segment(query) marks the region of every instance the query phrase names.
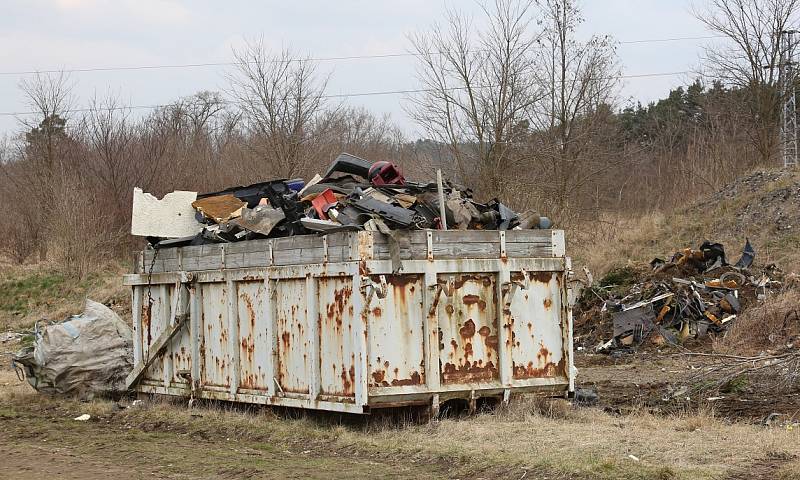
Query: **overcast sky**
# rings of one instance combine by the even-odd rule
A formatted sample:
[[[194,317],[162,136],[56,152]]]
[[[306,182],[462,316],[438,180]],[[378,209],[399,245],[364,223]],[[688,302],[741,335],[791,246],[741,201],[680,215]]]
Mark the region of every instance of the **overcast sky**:
[[[475,0],[337,0],[252,1],[229,0],[0,0],[0,113],[29,111],[18,85],[23,76],[4,73],[35,70],[225,62],[231,60],[231,49],[259,36],[277,50],[286,45],[314,57],[334,57],[408,52],[408,33],[424,30],[436,19],[440,19],[447,7],[478,13]],[[161,104],[204,90],[224,91],[226,67],[209,67],[72,73],[77,108],[85,105],[89,97],[114,93],[126,104],[139,105]],[[580,35],[607,34],[621,42],[710,35],[690,13],[691,0],[582,0],[585,21]],[[416,87],[413,56],[392,58],[327,61],[320,64],[322,72],[332,72],[328,92],[334,94],[411,89]],[[625,76],[691,70],[697,67],[702,45],[710,40],[691,40],[671,42],[621,43],[618,52]],[[622,105],[633,99],[646,102],[665,96],[670,88],[690,81],[687,75],[625,79],[619,100]],[[359,97],[346,100],[352,105],[362,105],[376,113],[387,113],[413,137],[416,131],[401,107],[401,95]],[[16,117],[0,115],[0,135],[12,133],[20,128]]]

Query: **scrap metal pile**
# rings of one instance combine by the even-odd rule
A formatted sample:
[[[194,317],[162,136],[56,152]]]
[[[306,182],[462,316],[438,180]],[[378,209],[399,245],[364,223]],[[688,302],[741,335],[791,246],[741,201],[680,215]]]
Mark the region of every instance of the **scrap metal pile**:
[[[772,279],[781,272],[773,264],[760,273],[750,269],[756,253],[748,240],[741,257],[735,264],[729,264],[722,244],[705,241],[696,251],[688,248],[677,252],[668,260],[656,258],[646,267],[637,269],[631,266],[611,272],[597,285],[587,285],[579,303],[580,313],[576,322],[576,340],[599,352],[632,350],[649,340],[654,345],[677,344],[689,339],[722,333],[748,304],[764,299],[769,292],[781,286],[780,282]]]
[[[352,230],[371,230],[389,234],[392,230],[425,229],[481,229],[494,230],[550,228],[550,220],[532,213],[518,214],[496,199],[483,204],[475,202],[469,189],[447,182],[418,183],[406,180],[397,165],[384,161],[372,162],[344,153],[331,164],[324,176],[317,175],[307,183],[301,179],[268,181],[206,194],[178,191],[168,194],[161,200],[138,189],[134,190],[132,234],[147,237],[150,244],[158,248],[233,242],[252,239],[328,233]]]

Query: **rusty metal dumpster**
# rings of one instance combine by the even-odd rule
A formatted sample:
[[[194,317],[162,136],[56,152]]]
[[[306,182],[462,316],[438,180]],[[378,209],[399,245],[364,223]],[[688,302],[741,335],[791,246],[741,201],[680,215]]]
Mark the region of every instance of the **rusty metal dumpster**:
[[[135,367],[128,381],[138,392],[368,414],[371,409],[410,405],[430,405],[434,410],[445,400],[497,397],[507,401],[511,393],[537,391],[564,393],[573,390],[572,319],[568,281],[570,261],[566,255],[562,230],[465,231],[406,231],[394,238],[374,232],[351,232],[317,236],[301,236],[139,252],[134,273],[125,276],[125,284],[132,286]]]

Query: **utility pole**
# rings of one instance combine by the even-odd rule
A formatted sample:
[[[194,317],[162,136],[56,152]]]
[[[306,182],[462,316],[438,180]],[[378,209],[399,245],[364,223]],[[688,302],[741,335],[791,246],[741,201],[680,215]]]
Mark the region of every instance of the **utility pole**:
[[[797,165],[798,159],[798,144],[797,113],[794,60],[795,44],[795,37],[800,31],[796,30],[781,31],[781,62],[779,66],[779,84],[783,108],[781,116],[781,124],[780,137],[784,167],[793,167]]]

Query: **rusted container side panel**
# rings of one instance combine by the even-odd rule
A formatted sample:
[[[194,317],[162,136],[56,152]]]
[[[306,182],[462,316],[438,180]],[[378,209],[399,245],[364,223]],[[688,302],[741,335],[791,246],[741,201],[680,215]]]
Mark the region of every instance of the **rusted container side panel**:
[[[311,361],[311,343],[310,332],[312,331],[308,314],[308,301],[306,283],[306,277],[298,279],[287,279],[276,282],[276,332],[278,341],[277,350],[277,362],[276,371],[278,384],[283,392],[308,394],[310,385]]]
[[[142,332],[141,330],[143,358],[148,358],[150,346],[155,342],[161,332],[165,329],[170,317],[171,294],[172,288],[170,285],[156,285],[151,287],[149,294],[152,299],[152,303],[149,307],[148,294],[146,286],[143,293],[142,318]],[[145,375],[145,380],[163,382],[164,378],[164,362],[162,358],[155,360]]]
[[[423,276],[418,274],[392,276],[389,280],[384,299],[373,297],[369,308],[368,341],[369,349],[368,369],[369,373],[368,384],[370,388],[382,387],[423,385],[425,382],[423,314],[424,288]],[[370,279],[377,284],[382,280],[378,276],[374,276]]]
[[[563,320],[562,316],[562,274],[558,272],[518,272],[511,276],[514,281],[527,286],[516,290],[510,305],[510,314],[513,331],[512,365],[514,379],[550,378],[567,376],[567,370],[565,350],[565,341],[562,337]]]
[[[570,310],[566,277],[570,263],[565,256],[562,232],[452,232],[412,232],[410,245],[401,246],[402,273],[396,274],[392,260],[377,259],[384,244],[370,232],[334,234],[323,239],[299,237],[282,241],[279,253],[271,240],[227,246],[188,247],[164,254],[155,264],[168,272],[126,275],[126,284],[133,286],[136,363],[152,361],[138,391],[243,402],[358,413],[374,408],[414,404],[438,405],[444,399],[498,396],[507,399],[510,393],[536,391],[562,392],[572,387]],[[174,314],[192,313],[160,358],[148,358],[153,345],[168,328]],[[296,253],[310,248],[320,252],[298,257]],[[149,265],[142,254],[141,273]],[[148,284],[153,301],[148,303]]]
[[[317,298],[309,300],[318,302],[318,319],[320,371],[320,394],[332,396],[355,397],[356,372],[355,364],[356,360],[354,321],[356,313],[354,309],[353,295],[359,295],[359,292],[353,292],[352,277],[324,277],[318,279]]]
[[[201,298],[201,378],[204,386],[225,387],[230,387],[231,371],[230,351],[228,347],[229,337],[229,329],[227,309],[228,293],[226,283],[207,283],[200,286]]]
[[[247,281],[234,283],[237,288],[238,328],[239,340],[238,344],[239,352],[239,389],[258,390],[266,391],[272,379],[267,376],[268,360],[272,353],[272,346],[268,340],[267,332],[269,328],[265,314],[266,290],[264,282],[260,281]]]
[[[441,299],[438,306],[439,342],[442,384],[458,384],[491,383],[499,381],[496,300],[496,275],[482,273],[460,275],[454,278],[447,276],[439,276],[440,282],[444,282],[451,291],[445,292],[446,298]]]

